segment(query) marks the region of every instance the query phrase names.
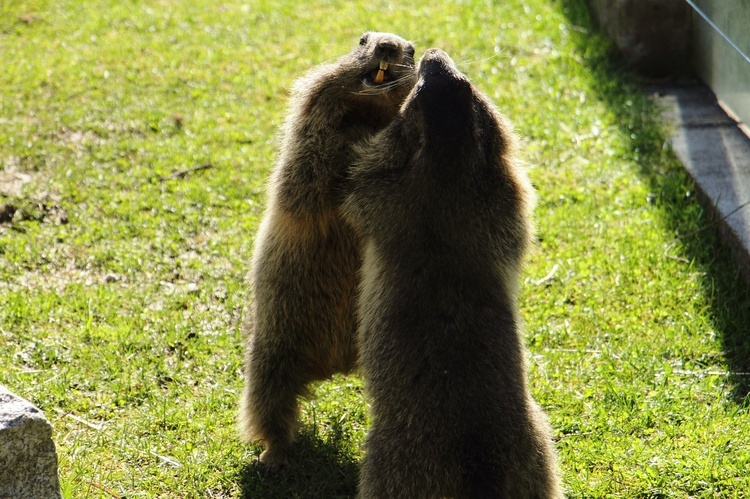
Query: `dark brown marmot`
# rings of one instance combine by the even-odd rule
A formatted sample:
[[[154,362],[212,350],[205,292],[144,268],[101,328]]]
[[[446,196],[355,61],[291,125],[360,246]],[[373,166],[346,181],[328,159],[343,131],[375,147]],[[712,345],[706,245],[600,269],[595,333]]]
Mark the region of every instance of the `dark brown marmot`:
[[[361,368],[372,404],[372,428],[367,435],[359,489],[362,498],[460,497],[465,498],[562,498],[551,433],[546,417],[530,395],[517,301],[522,266],[533,236],[532,213],[535,196],[529,180],[514,156],[514,136],[510,124],[496,111],[489,99],[473,86],[444,52],[432,48],[420,59],[418,81],[398,115],[389,126],[356,149],[359,156],[351,171],[351,190],[342,209],[364,240],[359,303]]]
[[[271,177],[266,211],[256,237],[252,266],[253,302],[246,354],[244,391],[240,402],[239,425],[243,440],[264,442],[265,448],[259,459],[271,473],[287,464],[289,447],[293,440],[298,416],[298,397],[305,394],[309,382],[352,370],[357,360],[355,333],[356,275],[360,265],[359,242],[350,228],[339,215],[343,187],[352,159],[352,145],[374,134],[392,120],[416,80],[412,44],[393,34],[371,32],[363,34],[357,48],[336,62],[317,66],[294,84],[289,114],[284,124],[280,157]]]

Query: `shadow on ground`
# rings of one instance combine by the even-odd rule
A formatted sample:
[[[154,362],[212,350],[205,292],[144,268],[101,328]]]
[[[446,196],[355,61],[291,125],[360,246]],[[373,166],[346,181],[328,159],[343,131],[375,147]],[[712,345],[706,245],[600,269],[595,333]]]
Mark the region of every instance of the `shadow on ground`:
[[[719,219],[698,202],[695,195],[686,196],[686,192],[696,193],[695,185],[672,151],[666,145],[668,141],[657,105],[649,96],[644,82],[626,68],[609,49],[608,43],[592,38],[597,36],[584,0],[559,0],[571,24],[583,28],[577,38],[583,62],[595,79],[594,93],[614,112],[624,137],[629,137],[629,154],[640,164],[640,173],[647,182],[665,218],[667,225],[675,235],[675,246],[679,245],[682,255],[693,267],[691,271],[699,272],[703,277],[703,291],[711,301],[713,326],[722,343],[723,351],[730,370],[728,381],[732,386],[733,399],[740,404],[750,404],[750,286],[743,279],[729,249],[722,244],[718,236]]]
[[[349,454],[344,445],[336,439],[325,441],[319,437],[310,433],[303,433],[299,437],[290,460],[291,464],[289,468],[275,475],[265,476],[262,468],[248,462],[240,469],[238,478],[243,498],[262,498],[267,499],[282,498],[286,499],[299,498],[350,498],[356,495],[359,465],[355,458]]]

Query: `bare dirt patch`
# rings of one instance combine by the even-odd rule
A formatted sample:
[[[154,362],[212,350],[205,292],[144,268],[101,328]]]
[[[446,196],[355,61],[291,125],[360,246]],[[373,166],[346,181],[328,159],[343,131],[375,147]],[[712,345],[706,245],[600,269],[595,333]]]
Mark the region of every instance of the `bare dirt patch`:
[[[37,193],[29,193],[27,187],[36,183],[39,173],[22,171],[19,167],[20,161],[19,157],[11,156],[3,161],[4,168],[0,170],[0,224],[9,224],[26,220],[42,222],[52,222],[56,224],[68,224],[68,214],[60,204],[60,197],[45,192]]]
[[[24,186],[32,182],[33,178],[31,174],[19,170],[20,158],[12,156],[3,162],[5,167],[0,170],[0,196],[7,197],[21,197]]]

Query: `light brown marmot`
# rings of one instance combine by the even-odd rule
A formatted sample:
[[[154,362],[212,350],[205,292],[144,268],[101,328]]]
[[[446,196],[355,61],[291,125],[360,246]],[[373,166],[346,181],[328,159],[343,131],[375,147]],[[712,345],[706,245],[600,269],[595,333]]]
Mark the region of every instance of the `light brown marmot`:
[[[293,440],[298,416],[298,397],[305,394],[309,382],[352,370],[357,360],[355,308],[358,270],[361,262],[358,239],[339,214],[344,184],[352,159],[352,145],[374,134],[392,120],[416,80],[413,44],[393,34],[369,32],[363,35],[356,49],[336,62],[315,67],[293,85],[290,109],[284,125],[280,156],[271,176],[266,210],[256,237],[252,266],[253,303],[246,351],[244,391],[240,403],[239,423],[241,436],[247,441],[261,441],[266,447],[259,459],[271,473],[287,464],[289,447]]]
[[[530,395],[527,383],[526,352],[521,336],[521,321],[517,303],[521,269],[533,236],[532,213],[535,196],[529,180],[514,156],[515,139],[510,124],[455,66],[446,53],[434,48],[424,54],[418,68],[418,81],[393,123],[357,148],[359,158],[352,167],[350,191],[342,210],[364,239],[359,303],[361,368],[372,405],[372,426],[367,436],[360,478],[360,496],[366,498],[460,497],[465,498],[557,498],[562,496],[551,432],[545,415]]]

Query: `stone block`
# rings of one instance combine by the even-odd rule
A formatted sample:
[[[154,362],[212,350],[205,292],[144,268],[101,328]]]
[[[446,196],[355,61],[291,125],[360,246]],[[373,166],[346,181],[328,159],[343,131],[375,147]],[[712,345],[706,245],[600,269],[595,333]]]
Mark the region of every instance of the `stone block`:
[[[0,499],[57,499],[61,498],[57,469],[57,456],[52,436],[52,428],[40,410],[27,401],[7,390],[4,386],[0,385]]]

